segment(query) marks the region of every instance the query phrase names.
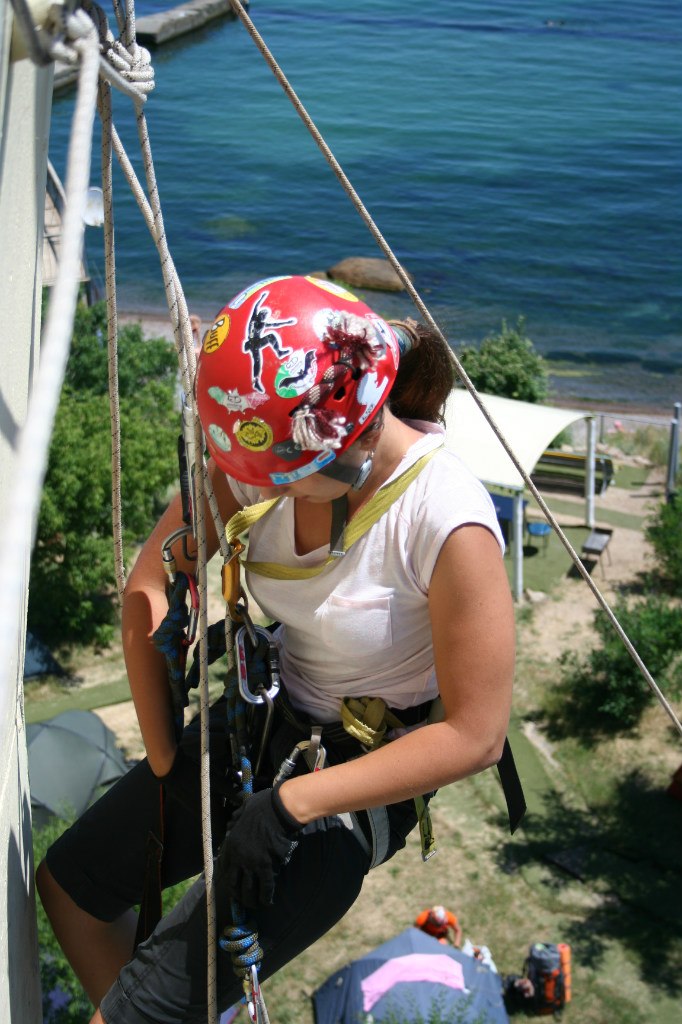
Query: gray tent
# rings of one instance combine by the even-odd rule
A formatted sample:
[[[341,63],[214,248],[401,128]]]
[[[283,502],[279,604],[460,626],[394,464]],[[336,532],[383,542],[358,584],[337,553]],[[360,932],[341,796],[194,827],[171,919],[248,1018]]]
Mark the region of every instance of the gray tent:
[[[80,814],[112,783],[125,774],[128,769],[121,751],[116,746],[115,736],[93,712],[74,710],[65,712],[51,719],[27,726],[27,739],[31,801],[34,824],[43,826],[52,815],[67,817]]]
[[[24,679],[29,679],[46,674],[61,676],[65,674],[62,668],[51,653],[48,647],[27,630],[25,646]]]

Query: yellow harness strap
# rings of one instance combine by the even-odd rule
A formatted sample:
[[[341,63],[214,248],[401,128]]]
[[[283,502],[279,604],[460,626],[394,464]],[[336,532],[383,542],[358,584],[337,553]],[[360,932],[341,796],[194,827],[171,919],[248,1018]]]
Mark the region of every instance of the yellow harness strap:
[[[361,697],[363,698],[344,698],[341,707],[341,719],[345,730],[369,750],[373,750],[382,745],[388,728],[404,728],[403,724],[395,714],[389,710],[382,698]],[[426,861],[437,852],[429,807],[423,796],[416,796],[414,801],[419,823],[422,861]]]
[[[419,474],[424,467],[442,446],[421,456],[422,457],[392,482],[379,490],[355,515],[344,531],[342,548],[344,553],[376,523]],[[330,556],[318,566],[307,568],[292,567],[276,563],[246,561],[243,566],[249,571],[271,579],[299,580],[315,577],[324,571],[330,564],[337,563],[340,559]],[[272,499],[247,508],[234,516],[225,528],[230,541],[230,533],[235,537],[269,510],[279,499]]]

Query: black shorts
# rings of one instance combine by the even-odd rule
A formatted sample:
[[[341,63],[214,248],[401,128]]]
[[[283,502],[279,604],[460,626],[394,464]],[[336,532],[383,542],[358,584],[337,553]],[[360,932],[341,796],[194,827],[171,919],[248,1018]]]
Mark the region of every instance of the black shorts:
[[[46,859],[53,876],[79,907],[100,920],[111,921],[140,902],[143,887],[146,846],[150,830],[158,834],[160,786],[145,760],[128,773],[51,846]],[[366,849],[339,816],[312,822],[303,829],[293,856],[279,875],[273,904],[256,909],[251,915],[265,956],[258,976],[264,980],[323,935],[341,918],[357,898],[370,863]],[[205,1024],[207,957],[205,886],[201,876],[174,909],[163,918],[149,939],[139,946],[102,1002],[101,1011],[107,1024]],[[203,860],[200,820],[170,798],[164,810],[164,851],[161,874],[163,888],[201,873]],[[234,973],[229,955],[217,949],[218,1004],[222,1011],[242,998],[242,980]],[[391,834],[388,857],[402,847],[416,819],[411,801],[389,808]],[[226,756],[223,701],[217,702],[210,712],[212,771],[223,772]],[[199,724],[197,719],[183,733],[182,746],[198,792]],[[217,871],[215,878],[218,935],[230,922],[230,902]],[[212,807],[214,853],[219,847],[227,827],[227,814],[217,799]],[[289,748],[291,726],[279,722],[271,746],[278,751]]]

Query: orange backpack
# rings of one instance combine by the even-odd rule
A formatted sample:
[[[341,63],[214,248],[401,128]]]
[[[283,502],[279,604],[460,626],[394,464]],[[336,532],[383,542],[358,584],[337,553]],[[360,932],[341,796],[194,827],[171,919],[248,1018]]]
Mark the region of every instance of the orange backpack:
[[[571,1000],[571,950],[569,944],[534,943],[530,948],[525,967],[526,976],[532,981],[535,991],[533,1002],[535,1012],[540,1015],[549,1015],[561,1010]]]

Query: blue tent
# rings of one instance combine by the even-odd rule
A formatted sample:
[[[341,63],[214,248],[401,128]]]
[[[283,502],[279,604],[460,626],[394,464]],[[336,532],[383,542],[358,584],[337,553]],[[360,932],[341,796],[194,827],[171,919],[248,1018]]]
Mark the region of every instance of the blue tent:
[[[315,1024],[380,1024],[385,1021],[408,1024],[442,1020],[451,1024],[510,1024],[503,1004],[500,976],[477,960],[448,945],[444,945],[413,926],[332,975],[313,995]]]

